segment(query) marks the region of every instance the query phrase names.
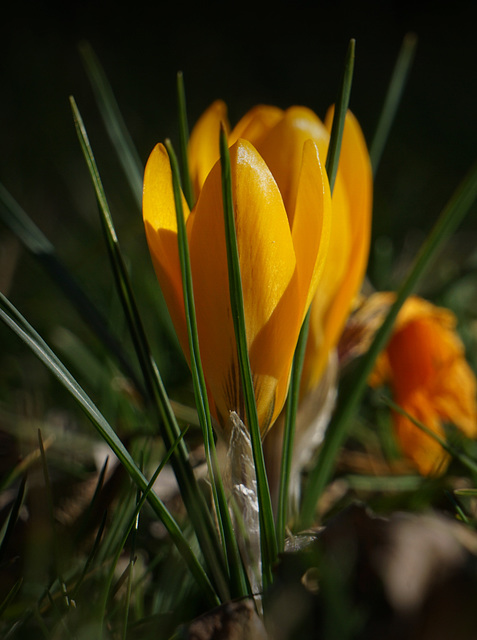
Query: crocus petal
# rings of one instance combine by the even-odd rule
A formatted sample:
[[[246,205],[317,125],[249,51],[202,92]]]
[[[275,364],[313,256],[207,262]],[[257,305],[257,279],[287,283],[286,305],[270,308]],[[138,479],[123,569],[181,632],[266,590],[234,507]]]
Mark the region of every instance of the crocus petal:
[[[332,200],[332,212],[330,238],[327,257],[316,294],[311,304],[309,332],[302,377],[302,395],[317,386],[328,362],[330,352],[335,348],[350,309],[351,300],[340,297],[340,288],[347,275],[351,249],[351,233],[349,215],[349,207],[345,191],[341,180],[336,179]]]
[[[290,285],[296,277],[296,260],[286,212],[277,186],[268,168],[252,145],[240,139],[230,150],[236,227],[241,270],[247,333],[260,424],[265,430],[271,418],[277,377],[281,373],[283,342],[293,351],[286,324],[276,326],[272,336],[266,329],[284,302],[284,295],[294,288]],[[205,376],[216,405],[216,413],[219,421],[225,424],[231,409],[244,416],[239,372],[230,304],[222,202],[220,167],[217,162],[205,182],[194,212],[189,221],[188,229],[201,355]],[[291,332],[296,335],[299,322],[294,314],[292,318]]]
[[[372,196],[372,172],[364,137],[357,121],[349,111],[346,116],[337,174],[332,198],[333,216],[329,251],[320,285],[320,289],[312,304],[310,324],[310,333],[303,375],[302,394],[316,386],[327,364],[330,351],[336,347],[353,303],[360,289],[365,273],[368,259],[371,228]],[[325,120],[326,128],[331,131],[333,109],[330,109]]]
[[[214,165],[220,156],[219,143],[220,129],[222,125],[228,133],[229,128],[227,116],[227,107],[223,101],[217,100],[210,105],[208,109],[204,112],[195,125],[190,135],[188,148],[189,170],[195,193],[197,197],[201,190],[207,176]]]
[[[331,196],[329,184],[325,170],[320,161],[318,148],[312,140],[308,139],[304,144],[302,165],[298,183],[296,203],[293,211],[289,215],[289,220],[292,231],[293,242],[295,249],[300,286],[304,303],[302,312],[305,314],[316,292],[328,253],[332,214]]]
[[[258,105],[246,113],[235,126],[229,136],[229,146],[233,144],[240,138],[246,139],[254,145],[258,149],[263,139],[268,133],[283,117],[284,111],[276,106],[262,105]]]
[[[413,463],[422,475],[436,474],[443,471],[447,467],[450,457],[437,441],[415,424],[406,416],[396,412],[394,416],[395,431],[403,454]],[[395,401],[405,412],[421,423],[439,437],[445,441],[445,434],[440,419],[436,412],[431,399],[424,393],[418,391],[401,400],[398,396]]]
[[[162,144],[158,144],[154,148],[149,157],[145,170],[143,194],[143,215],[147,240],[154,267],[175,328],[184,353],[188,356],[189,350],[185,318],[181,273],[178,250],[176,213],[172,185],[172,177],[170,163],[167,151]],[[182,201],[185,219],[189,217],[189,210],[184,197]]]
[[[328,250],[332,215],[330,190],[326,173],[321,164],[317,146],[312,140],[308,139],[303,145],[301,170],[299,175],[295,210],[288,214],[292,230],[292,236],[297,262],[296,278],[278,306],[271,321],[261,337],[260,348],[265,351],[269,349],[270,355],[275,351],[281,359],[283,372],[278,378],[278,384],[276,392],[276,402],[272,422],[278,415],[287,394],[290,372],[294,351],[292,347],[296,342],[301,324],[318,287],[321,287],[321,279]],[[277,351],[275,335],[280,335],[286,326],[287,334],[279,342],[281,349]],[[290,309],[299,319],[298,325],[294,324],[296,320],[291,318]],[[268,333],[270,346],[264,349],[264,344]]]
[[[349,228],[351,232],[351,245],[348,265],[346,269],[346,276],[341,282],[327,319],[330,326],[338,330],[337,338],[341,332],[352,304],[361,286],[366,270],[369,252],[371,229],[372,197],[372,172],[369,156],[363,134],[355,117],[348,111],[346,117],[340,154],[337,180],[342,181],[347,195],[349,211]],[[325,120],[325,124],[331,132],[333,109],[330,109]]]
[[[352,234],[352,262],[348,271],[348,280],[345,285],[354,297],[361,286],[366,270],[369,252],[372,206],[372,169],[368,152],[363,134],[358,122],[352,112],[348,111],[346,116],[339,162],[339,170],[347,193],[350,210],[350,218]],[[325,126],[331,131],[334,110],[332,106],[325,119]]]
[[[426,301],[414,296],[407,301],[398,317],[393,336],[387,348],[387,355],[393,378],[392,384],[396,394],[403,396],[410,395],[416,389],[423,389],[433,401],[434,410],[444,421],[453,423],[471,438],[477,436],[477,410],[476,406],[477,388],[475,377],[465,358],[463,346],[455,331],[456,319],[450,310],[437,307]]]
[[[261,141],[257,148],[269,167],[280,189],[287,211],[293,211],[295,206],[299,175],[302,161],[303,146],[307,139],[313,140],[318,147],[320,158],[324,161],[329,136],[323,124],[315,114],[308,108],[295,106],[286,110],[282,118]]]

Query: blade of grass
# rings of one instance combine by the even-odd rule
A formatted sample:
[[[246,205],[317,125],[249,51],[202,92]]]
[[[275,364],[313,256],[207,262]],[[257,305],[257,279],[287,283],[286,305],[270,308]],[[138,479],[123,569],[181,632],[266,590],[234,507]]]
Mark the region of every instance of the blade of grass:
[[[101,541],[106,524],[107,516],[107,512],[105,511],[102,518],[96,534],[95,539],[90,552],[87,558],[80,576],[78,580],[75,585],[72,595],[72,599],[75,600],[77,599],[79,591],[87,575],[95,557]]]
[[[306,483],[301,510],[300,525],[303,529],[309,527],[313,522],[316,505],[332,473],[337,453],[345,439],[351,422],[355,415],[366,388],[368,378],[372,370],[377,356],[385,346],[390,336],[394,322],[400,309],[407,298],[415,288],[443,244],[456,229],[477,199],[477,165],[470,170],[444,208],[437,221],[421,248],[408,275],[397,293],[396,299],[382,325],[378,331],[366,355],[359,361],[349,388],[342,389],[340,402],[327,430],[322,448]]]
[[[391,78],[386,95],[383,107],[370,148],[370,158],[373,171],[373,175],[376,175],[379,163],[400,103],[407,79],[414,59],[417,42],[417,38],[415,34],[409,33],[404,38]]]
[[[78,47],[89,79],[91,83],[104,124],[111,140],[130,186],[139,210],[142,206],[142,189],[144,168],[141,162],[134,144],[129,133],[106,75],[90,43],[82,42]]]
[[[197,326],[190,259],[182,202],[182,195],[177,158],[169,140],[165,144],[169,157],[171,166],[178,233],[178,242],[184,297],[184,304],[190,351],[190,365],[193,381],[197,409],[203,436],[205,453],[219,528],[224,547],[224,552],[227,559],[235,598],[247,594],[245,575],[232,525],[224,488],[219,469],[215,446],[214,435],[208,400],[207,389],[200,356],[200,349]]]
[[[52,536],[52,562],[56,576],[55,580],[58,580],[59,584],[64,586],[65,582],[62,574],[60,556],[61,545],[59,543],[58,537],[57,524],[54,511],[53,494],[49,473],[45,449],[41,432],[41,428],[37,430],[40,455],[42,464],[45,494],[48,513]]]
[[[79,140],[93,183],[99,207],[100,217],[116,285],[144,378],[146,388],[156,410],[166,446],[170,447],[180,433],[179,428],[158,370],[151,353],[117,237],[109,207],[95,160],[81,116],[73,98],[70,98]],[[227,582],[224,575],[226,571],[215,527],[189,461],[187,450],[182,439],[171,461],[181,492],[186,507],[217,590],[225,601],[229,596]]]
[[[23,584],[23,577],[20,577],[15,583],[3,600],[0,604],[0,617],[2,617],[4,613],[17,594],[20,590]]]
[[[272,583],[272,568],[276,561],[277,555],[277,542],[269,487],[266,473],[251,370],[246,337],[246,328],[240,266],[235,226],[230,159],[226,135],[222,127],[220,134],[220,154],[222,174],[222,187],[229,283],[230,297],[242,386],[244,397],[246,416],[250,433],[256,476],[259,508],[262,563],[262,576],[264,588]]]
[[[290,480],[292,465],[294,441],[299,398],[300,383],[306,348],[309,326],[310,315],[308,312],[302,327],[295,352],[291,374],[289,392],[287,397],[284,432],[280,475],[279,492],[277,511],[277,541],[279,553],[284,551],[287,524],[288,520],[288,504]]]
[[[135,562],[136,562],[136,549],[137,535],[139,524],[139,518],[140,512],[138,509],[131,530],[130,556],[128,566],[127,584],[125,601],[124,604],[124,614],[122,639],[126,640],[129,621],[129,615],[132,591],[132,586]],[[140,493],[138,490],[136,501],[139,502],[140,498]]]
[[[179,438],[174,442],[172,446],[167,452],[164,458],[158,466],[148,483],[146,488],[137,502],[134,512],[129,521],[129,524],[123,533],[121,540],[117,546],[117,550],[112,560],[103,595],[102,601],[100,607],[100,613],[99,618],[103,625],[106,618],[106,609],[114,578],[116,568],[123,550],[125,547],[129,536],[134,527],[140,512],[148,498],[159,475],[169,461],[174,452],[187,432],[187,427],[181,433]]]
[[[178,99],[179,125],[180,145],[182,173],[182,185],[185,198],[190,209],[192,209],[194,202],[194,196],[192,184],[190,177],[187,148],[188,144],[189,134],[187,114],[185,90],[183,78],[183,75],[180,71],[177,75],[177,93]]]
[[[349,43],[346,55],[343,76],[337,101],[330,135],[330,139],[326,162],[326,166],[331,192],[333,192],[334,185],[338,168],[341,146],[346,114],[349,105],[354,66],[356,41],[352,38]]]
[[[2,562],[15,527],[20,511],[25,491],[26,480],[26,476],[23,476],[19,487],[8,518],[8,522],[3,535],[0,545],[0,567]]]
[[[289,391],[287,399],[282,455],[277,515],[277,537],[279,550],[283,552],[288,514],[288,505],[289,485],[292,462],[297,410],[298,410],[300,384],[309,327],[309,310],[299,334],[291,375]],[[348,47],[345,60],[342,80],[337,98],[325,165],[332,194],[339,164],[339,160],[346,115],[349,105],[354,70],[355,48],[355,40],[351,39]]]
[[[0,318],[24,343],[47,368],[68,392],[84,412],[102,438],[109,446],[137,486],[143,490],[147,489],[147,482],[123,444],[107,421],[78,383],[49,347],[4,295],[0,293]],[[175,520],[154,492],[150,492],[149,501],[155,513],[161,520],[176,546],[196,579],[211,603],[219,603],[216,594],[208,578]]]
[[[0,218],[10,229],[39,262],[53,281],[66,296],[86,323],[102,342],[117,359],[126,375],[130,378],[140,394],[144,396],[144,390],[138,379],[137,375],[117,338],[109,331],[107,321],[94,305],[58,257],[52,244],[2,184],[0,184]]]

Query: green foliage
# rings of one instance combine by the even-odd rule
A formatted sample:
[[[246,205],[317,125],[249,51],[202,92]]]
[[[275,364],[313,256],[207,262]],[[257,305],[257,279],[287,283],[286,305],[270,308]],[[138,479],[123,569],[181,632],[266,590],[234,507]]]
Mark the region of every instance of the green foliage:
[[[278,509],[274,515],[263,452],[247,348],[227,142],[223,134],[220,139],[224,213],[231,305],[256,477],[259,512],[263,594],[252,593],[244,559],[232,521],[230,504],[222,478],[200,354],[194,306],[194,292],[180,192],[181,184],[190,207],[194,203],[187,162],[188,128],[184,84],[180,73],[177,80],[181,159],[181,170],[170,141],[165,144],[171,161],[190,352],[190,377],[170,376],[178,385],[168,390],[158,363],[170,355],[174,372],[183,366],[155,300],[146,286],[149,274],[123,251],[87,131],[74,98],[70,99],[76,130],[96,199],[106,253],[102,268],[111,282],[113,321],[109,318],[108,305],[93,302],[100,296],[94,281],[81,286],[45,235],[1,184],[0,217],[60,289],[62,300],[85,320],[92,333],[56,331],[56,352],[7,297],[0,293],[0,318],[7,329],[0,336],[17,336],[25,369],[32,364],[24,354],[36,356],[48,373],[48,384],[32,366],[31,398],[43,391],[39,409],[3,399],[22,390],[21,376],[12,383],[3,371],[0,381],[0,434],[5,441],[6,465],[0,481],[3,503],[0,537],[0,634],[5,638],[172,638],[180,625],[220,604],[256,596],[257,611],[268,607],[287,561],[282,556],[289,534],[288,491],[308,316],[303,326],[296,352],[287,402]],[[366,384],[376,358],[385,345],[398,312],[477,199],[477,168],[472,169],[453,195],[420,249],[382,326],[368,350],[340,382],[339,402],[316,460],[307,472],[296,533],[343,509],[357,497],[381,512],[425,509],[443,502],[471,528],[475,517],[465,501],[475,498],[477,446],[463,438],[443,443],[454,457],[452,471],[468,485],[455,491],[449,476],[429,480],[410,473],[358,473],[340,459],[346,453],[390,464],[399,456],[382,407],[400,408],[370,393]],[[91,47],[85,43],[80,50],[105,127],[139,210],[141,205],[142,166],[108,81]],[[350,603],[347,585],[320,559],[324,589],[326,637],[349,637],[363,623],[362,616]],[[375,173],[401,97],[414,52],[415,40],[407,38],[397,62],[371,151]],[[345,115],[349,103],[355,51],[354,39],[349,44],[326,165],[332,187],[337,168]],[[462,293],[466,276],[475,277],[475,264],[441,286],[443,299],[475,297],[475,278],[468,293]],[[346,489],[325,508],[327,490],[332,491],[335,482]],[[477,313],[473,308],[463,332],[476,321]],[[51,308],[51,327],[58,329],[55,313]],[[348,605],[352,615],[348,618],[341,610]],[[316,559],[302,570],[315,569]]]

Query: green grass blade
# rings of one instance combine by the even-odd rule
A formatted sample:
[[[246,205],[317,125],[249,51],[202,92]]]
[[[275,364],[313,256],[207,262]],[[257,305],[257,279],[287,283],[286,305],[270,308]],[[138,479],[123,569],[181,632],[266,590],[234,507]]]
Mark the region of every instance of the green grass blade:
[[[417,38],[414,34],[410,33],[405,36],[393,71],[386,95],[383,107],[370,148],[370,158],[374,176],[377,171],[387,139],[396,115],[410,70],[414,59],[417,42]]]
[[[166,455],[155,471],[148,483],[146,488],[137,502],[134,512],[122,536],[121,540],[117,546],[117,551],[112,561],[106,583],[100,608],[100,614],[99,619],[104,621],[106,617],[105,613],[115,574],[116,568],[124,548],[126,547],[127,541],[134,527],[141,510],[147,500],[160,473],[169,461],[174,452],[182,440],[188,428],[185,428],[181,433],[180,437],[173,443],[172,447],[168,450]]]
[[[355,40],[351,38],[346,55],[342,81],[337,101],[330,135],[330,139],[326,162],[326,166],[331,192],[333,191],[338,165],[346,114],[349,104],[354,67],[355,51]]]
[[[149,396],[158,414],[166,446],[170,447],[176,438],[181,434],[160,376],[151,353],[117,237],[109,207],[95,160],[82,119],[73,98],[70,98],[79,139],[94,186],[99,206],[102,225],[119,296],[124,310],[129,329],[142,371]],[[218,591],[225,600],[228,596],[228,588],[224,576],[225,568],[223,564],[215,527],[189,461],[186,448],[182,440],[172,460],[172,464],[186,507],[199,540],[204,557],[213,576]]]
[[[142,196],[143,174],[144,168],[138,155],[137,151],[128,131],[109,82],[90,43],[82,42],[79,48],[88,76],[93,88],[102,118],[130,186],[139,210],[142,206]]]
[[[8,608],[8,607],[22,587],[24,579],[21,576],[15,583],[7,594],[4,599],[0,604],[0,617],[2,617],[4,613]],[[8,636],[13,637],[9,633]]]
[[[192,276],[189,251],[182,202],[182,196],[178,164],[175,153],[170,142],[166,140],[166,148],[169,155],[172,173],[174,197],[178,232],[178,240],[182,279],[184,294],[184,304],[190,351],[191,369],[197,409],[202,430],[206,458],[219,528],[224,547],[224,552],[227,559],[235,597],[246,595],[246,582],[231,521],[225,493],[219,469],[216,453],[212,420],[209,407],[206,384],[200,357],[200,350],[195,309]]]
[[[147,482],[127,450],[110,425],[88,396],[67,369],[43,340],[4,295],[0,293],[0,318],[24,343],[47,368],[70,394],[87,416],[99,434],[112,450],[135,484],[144,492],[147,488]],[[156,494],[151,492],[148,496],[149,501],[155,513],[161,520],[191,571],[210,601],[217,603],[217,598],[208,578],[181,531],[177,523]]]
[[[7,524],[0,545],[0,567],[5,556],[8,545],[16,525],[22,504],[25,491],[26,480],[26,476],[23,476],[10,512]]]
[[[294,440],[298,407],[301,376],[305,355],[308,334],[310,313],[307,313],[305,320],[301,329],[295,352],[291,374],[289,392],[287,398],[280,477],[279,492],[277,511],[277,538],[279,551],[283,552],[288,518],[288,507],[289,487],[292,464]]]
[[[53,281],[66,296],[85,322],[101,341],[117,359],[126,375],[130,378],[140,394],[144,395],[144,390],[138,380],[137,374],[119,342],[108,329],[108,323],[57,256],[54,248],[51,243],[2,184],[0,184],[0,218],[10,229],[39,262]]]
[[[220,139],[220,148],[222,175],[223,202],[225,226],[228,268],[230,297],[233,318],[247,422],[250,434],[256,474],[259,509],[263,583],[265,587],[272,582],[272,569],[277,557],[277,542],[269,487],[266,473],[251,370],[247,344],[244,307],[233,203],[230,159],[225,131],[221,130]]]
[[[87,558],[80,576],[74,587],[74,590],[72,595],[72,599],[75,600],[77,599],[79,591],[86,577],[96,555],[100,545],[105,528],[106,524],[107,516],[107,510],[103,514],[101,521],[98,527],[93,545],[91,550]]]
[[[185,198],[190,209],[192,209],[194,202],[194,195],[192,183],[190,176],[188,157],[188,145],[189,133],[184,82],[183,75],[180,71],[177,76],[177,92],[178,100],[179,122],[180,148],[180,152],[182,171],[182,185]]]
[[[354,417],[367,386],[367,380],[373,368],[376,358],[385,346],[391,334],[394,322],[400,309],[409,295],[413,292],[422,277],[431,264],[441,246],[455,230],[477,199],[477,164],[469,172],[457,189],[443,210],[434,227],[423,244],[406,279],[397,293],[397,297],[381,327],[378,331],[366,355],[359,361],[349,388],[341,390],[341,401],[328,427],[323,445],[315,465],[311,472],[306,485],[301,510],[300,524],[304,529],[312,524],[317,502],[333,471],[336,456],[346,437],[350,424]]]

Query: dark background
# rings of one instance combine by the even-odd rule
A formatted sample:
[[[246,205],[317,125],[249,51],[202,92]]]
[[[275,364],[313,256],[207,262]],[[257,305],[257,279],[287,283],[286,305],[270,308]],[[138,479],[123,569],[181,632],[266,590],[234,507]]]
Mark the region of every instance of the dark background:
[[[416,56],[405,94],[375,180],[374,235],[390,237],[397,254],[413,230],[426,232],[475,159],[477,145],[475,47],[476,13],[473,2],[451,2],[390,2],[374,3],[346,2],[242,3],[202,4],[130,2],[126,5],[110,2],[18,3],[5,10],[1,24],[0,179],[56,246],[62,258],[86,279],[95,260],[89,233],[98,226],[94,196],[75,133],[68,97],[74,95],[85,122],[115,218],[126,234],[142,234],[140,218],[104,130],[78,50],[80,41],[89,41],[103,65],[143,162],[156,142],[168,137],[176,140],[176,71],[184,72],[190,123],[217,97],[227,100],[232,123],[255,103],[306,104],[322,116],[337,94],[349,38],[356,38],[356,58],[351,107],[361,123],[368,144],[372,139],[392,69],[405,34],[413,31],[418,37]],[[474,209],[463,224],[472,238],[476,226]]]

